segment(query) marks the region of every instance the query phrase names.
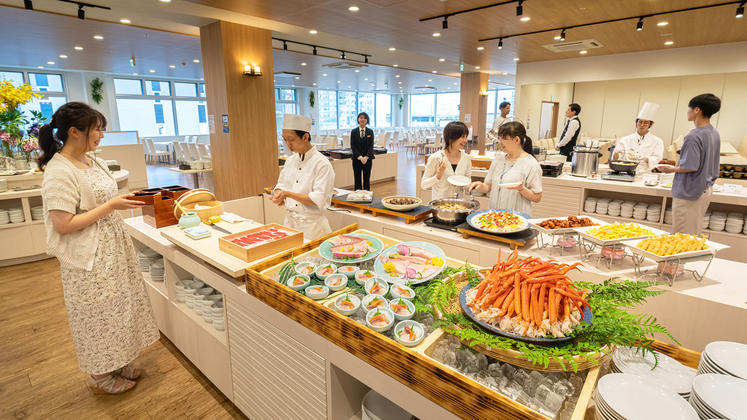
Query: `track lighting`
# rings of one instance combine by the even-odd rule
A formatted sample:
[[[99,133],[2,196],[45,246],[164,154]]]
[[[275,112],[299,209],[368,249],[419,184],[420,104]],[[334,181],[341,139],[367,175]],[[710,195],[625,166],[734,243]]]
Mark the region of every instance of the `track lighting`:
[[[85,18],[85,12],[84,7],[95,8],[99,8],[107,10],[111,10],[111,7],[101,6],[82,2],[71,0],[58,0],[62,2],[77,4],[78,8],[78,13],[77,15],[79,19],[84,20]],[[24,4],[27,6],[31,6],[31,0],[24,0]],[[25,7],[28,8],[30,7]]]
[[[83,8],[84,6],[79,4],[78,7],[79,7],[78,12],[78,18],[82,20],[86,19],[85,18],[85,11]]]
[[[286,51],[287,51],[287,42],[285,41],[283,41],[283,50]]]
[[[29,10],[33,10],[33,5],[31,0],[24,0],[24,5],[25,9]]]
[[[364,56],[364,61],[367,65],[368,63],[368,56]]]
[[[445,16],[442,25],[442,29],[448,29],[448,20],[447,22],[448,16]]]
[[[345,60],[346,58],[345,52],[343,50],[341,53],[341,59]]]
[[[502,49],[503,48],[503,44],[502,37],[500,40],[499,38],[498,49]]]
[[[742,1],[739,5],[736,12],[736,18],[742,18],[744,15],[744,7],[747,2]]]
[[[313,47],[313,55],[315,55],[316,57],[317,53],[317,47]]]
[[[565,30],[564,28],[561,32],[560,39],[561,41],[565,41],[566,33],[565,34]]]
[[[636,31],[642,31],[643,27],[643,17],[640,17],[638,22],[637,24]]]
[[[516,16],[522,16],[523,12],[523,5],[522,5],[524,0],[519,0],[516,9]]]

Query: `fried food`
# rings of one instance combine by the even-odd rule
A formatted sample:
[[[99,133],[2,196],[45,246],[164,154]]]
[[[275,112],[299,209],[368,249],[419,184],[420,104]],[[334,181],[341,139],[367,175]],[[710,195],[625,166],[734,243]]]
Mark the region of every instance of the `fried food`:
[[[687,234],[678,233],[674,235],[665,234],[642,240],[637,245],[638,248],[655,254],[659,256],[665,256],[688,252],[708,249],[709,245],[706,242],[707,236],[703,235],[699,240],[698,237]]]
[[[637,223],[629,223],[625,224],[621,223],[616,223],[604,226],[587,230],[585,234],[604,240],[611,240],[625,238],[631,238],[649,235],[654,235],[654,232],[648,229],[640,227]]]
[[[466,210],[468,209],[464,206],[460,204],[441,204],[443,205],[438,205],[437,208],[447,210]]]
[[[592,222],[592,220],[587,217],[583,217],[569,216],[567,220],[559,219],[548,219],[541,222],[537,225],[546,229],[559,229],[580,227],[597,226],[598,224]]]

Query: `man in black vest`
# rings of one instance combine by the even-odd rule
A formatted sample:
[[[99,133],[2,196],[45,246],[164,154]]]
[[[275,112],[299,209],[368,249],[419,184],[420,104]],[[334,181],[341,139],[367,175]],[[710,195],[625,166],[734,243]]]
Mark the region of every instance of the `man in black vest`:
[[[566,116],[568,120],[565,125],[563,132],[558,142],[555,147],[561,154],[567,157],[567,161],[572,161],[573,150],[576,144],[581,128],[581,124],[578,115],[581,111],[580,105],[573,103],[569,105],[569,106],[566,112]]]

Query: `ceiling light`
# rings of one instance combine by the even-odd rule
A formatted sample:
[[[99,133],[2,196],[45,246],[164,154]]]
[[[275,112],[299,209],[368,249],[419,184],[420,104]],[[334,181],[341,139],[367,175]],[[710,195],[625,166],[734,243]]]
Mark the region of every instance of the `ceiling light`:
[[[643,17],[640,17],[638,22],[637,23],[636,31],[642,31],[643,27]]]
[[[133,75],[138,75],[138,73],[133,73]]]
[[[77,50],[83,50],[83,47],[75,46],[74,49]]]
[[[398,81],[398,84],[402,84],[401,80],[399,83]]]
[[[530,17],[523,17],[519,20],[524,21],[529,21],[530,19]]]
[[[517,17],[522,15],[523,13],[523,0],[519,0],[516,9],[516,15]]]
[[[314,86],[318,85],[316,84],[318,83],[313,83]]]
[[[296,76],[298,77],[295,77],[296,81],[297,80],[301,77]]]
[[[454,85],[457,85],[459,83],[455,82]]]
[[[340,83],[340,81],[337,81],[337,83]]]
[[[441,34],[437,32],[432,34],[434,35],[432,36],[437,37],[441,35]]]
[[[304,62],[305,63],[301,63],[302,66],[306,66],[308,64]]]
[[[162,2],[169,2],[172,0],[159,0]]]
[[[448,21],[447,23],[448,16],[445,16],[442,25],[442,29],[448,29]]]
[[[507,85],[509,85],[509,83],[504,83]]]
[[[447,87],[447,89],[452,89],[449,87]]]
[[[351,86],[348,86],[348,88],[351,88]]]
[[[556,36],[555,35],[554,40],[559,40],[562,38],[560,36]]]
[[[430,85],[426,84],[423,86],[427,87]]]
[[[130,20],[126,19],[120,19],[121,24],[122,23],[129,24],[132,22]]]
[[[52,61],[48,61],[47,64],[49,65],[53,65],[56,63]]]
[[[398,78],[401,76],[399,75],[394,76],[397,78]]]
[[[500,40],[499,38],[498,49],[502,49],[503,48],[503,44],[502,37]]]
[[[512,60],[516,61],[519,61],[519,58],[515,58]]]
[[[93,39],[102,40],[105,38],[103,36],[97,35],[93,37],[95,38]]]
[[[358,73],[361,71],[357,69],[356,68],[355,72]]]
[[[432,79],[427,80],[430,82],[432,82]]]
[[[327,76],[327,74],[323,74],[323,76]]]
[[[565,41],[566,35],[565,29],[564,28],[561,32],[559,39],[562,41]]]
[[[432,73],[434,73],[434,74],[438,72],[435,70],[433,70]]]
[[[582,50],[581,52],[580,50],[580,54],[585,54],[588,52],[586,50]]]
[[[480,69],[481,67],[480,66],[476,66],[475,69]]]
[[[672,45],[673,43],[673,41],[668,41],[663,44],[667,45]]]
[[[313,55],[316,56],[317,54],[317,48],[315,45],[313,48]]]
[[[743,1],[742,1],[737,9],[736,13],[735,18],[742,18],[744,15],[744,7],[747,2]]]
[[[83,8],[84,6],[80,4],[77,6],[79,7],[78,12],[78,18],[82,20],[86,19],[85,18],[85,11]]]
[[[390,46],[389,51],[394,51],[397,49],[393,47],[391,47]]]
[[[154,73],[157,72],[153,69],[150,69],[149,71],[150,73]]]
[[[67,55],[59,55],[59,58],[67,58]]]
[[[201,61],[198,59],[194,59],[193,61],[194,63],[198,63]]]
[[[661,22],[657,23],[657,26],[664,26],[668,25],[668,22]]]
[[[439,60],[440,62],[444,62],[446,60],[444,58],[440,58]]]
[[[507,75],[509,73],[505,72],[504,71],[503,75]]]
[[[368,78],[365,78],[364,81],[368,81]]]
[[[309,33],[312,34],[316,34],[319,33],[315,30],[310,30]]]
[[[477,50],[484,50],[484,47],[480,46],[482,47],[477,47]]]
[[[349,7],[349,10],[352,11],[358,11],[359,9],[359,7],[357,6],[353,6]]]
[[[171,68],[175,68],[177,66],[173,65],[168,66]]]
[[[45,67],[43,66],[38,66],[38,68],[42,69]]]
[[[393,67],[399,67],[398,64],[394,64]]]
[[[343,52],[345,51],[341,52],[341,59],[345,60],[346,58],[345,52]]]

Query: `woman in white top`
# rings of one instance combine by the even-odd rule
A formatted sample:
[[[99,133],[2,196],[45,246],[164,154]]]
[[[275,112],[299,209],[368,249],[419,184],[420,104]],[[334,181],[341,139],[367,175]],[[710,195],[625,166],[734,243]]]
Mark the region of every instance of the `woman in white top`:
[[[448,178],[453,175],[461,175],[471,178],[471,160],[469,155],[462,151],[468,139],[469,129],[463,122],[455,121],[447,124],[443,131],[444,148],[429,156],[421,182],[421,188],[425,190],[432,189],[432,199],[452,198],[455,192],[455,187],[449,184]]]
[[[542,171],[539,164],[532,154],[532,140],[526,136],[526,130],[520,122],[509,122],[500,126],[499,130],[500,142],[504,153],[497,154],[492,163],[484,182],[474,182],[470,184],[469,191],[476,190],[485,193],[490,193],[489,208],[494,209],[506,209],[521,212],[532,218],[532,203],[540,202],[542,195]],[[500,184],[519,183],[519,185],[510,187],[501,187]]]
[[[54,113],[50,122],[39,129],[39,143],[43,153],[38,164],[44,171],[42,190],[45,225],[47,232],[47,253],[56,257],[61,264],[61,278],[69,323],[80,369],[88,374],[87,384],[93,394],[117,394],[133,389],[141,372],[130,365],[142,348],[157,341],[160,337],[135,250],[119,210],[141,208],[143,203],[131,199],[133,194],[118,196],[117,186],[104,161],[87,157],[87,152],[95,150],[103,136],[106,120],[102,114],[83,103],[71,102],[62,106]]]

